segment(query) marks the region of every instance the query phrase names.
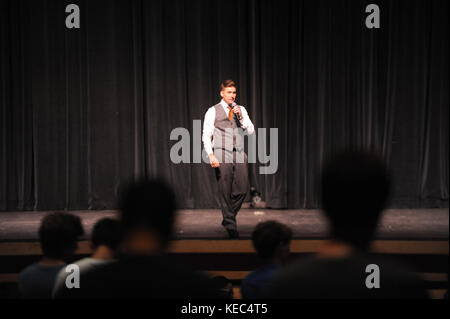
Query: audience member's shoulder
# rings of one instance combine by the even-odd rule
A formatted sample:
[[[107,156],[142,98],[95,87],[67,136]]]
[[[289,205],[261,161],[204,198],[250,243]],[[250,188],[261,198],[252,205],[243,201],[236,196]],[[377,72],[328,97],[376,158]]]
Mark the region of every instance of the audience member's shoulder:
[[[44,266],[39,263],[40,262],[36,262],[34,263],[29,265],[22,270],[19,275],[19,278],[23,278],[31,276],[35,276],[41,274],[49,274],[58,273],[65,265],[66,264],[62,264],[57,266]]]
[[[380,288],[374,289],[374,295],[379,298],[424,299],[429,298],[426,288],[425,281],[419,275],[419,270],[396,258],[374,254],[363,254],[358,256],[361,266],[365,268],[365,277],[376,272],[379,274]]]
[[[411,268],[395,260],[376,255],[362,254],[355,254],[347,257],[337,258],[323,258],[311,257],[300,260],[292,264],[279,274],[273,281],[270,289],[272,297],[277,298],[427,298],[423,283]],[[378,289],[368,289],[366,285],[366,279],[375,267],[379,273],[382,288]]]
[[[161,277],[169,289],[167,290],[162,289],[161,293],[166,292],[166,295],[161,297],[168,298],[218,298],[222,295],[219,292],[219,288],[215,286],[211,279],[206,274],[196,271],[190,265],[176,263],[170,260],[166,254],[161,256],[151,256],[147,257],[150,266],[154,268],[150,267],[147,273],[151,280],[156,276]]]
[[[391,257],[372,254],[364,256],[362,264],[369,266],[375,266],[386,279],[390,279],[392,283],[393,282],[400,283],[401,281],[408,282],[415,284],[419,283],[423,284],[423,281],[419,275],[419,271],[414,267],[396,258]]]
[[[80,283],[81,289],[69,291],[67,288],[57,296],[61,298],[156,298],[160,299],[177,298],[218,298],[219,294],[217,289],[207,277],[201,274],[195,272],[186,267],[182,267],[170,262],[164,256],[134,256],[129,255],[122,256],[115,262],[103,265],[92,270],[81,276]]]
[[[114,271],[115,261],[101,264],[87,271],[80,271],[80,276],[79,280],[80,288],[67,288],[64,284],[67,274],[60,272],[61,276],[55,286],[53,297],[57,299],[67,299],[90,298],[103,298],[98,295],[98,289],[105,287],[105,291],[108,291],[107,285],[115,280],[114,277]],[[105,295],[105,299],[109,297]]]
[[[34,264],[29,265],[26,267],[19,273],[18,282],[19,289],[24,289],[25,286],[28,286],[30,281],[34,279],[35,276],[36,278],[37,268],[37,263],[32,263]]]
[[[38,263],[34,263],[27,266],[23,269],[21,271],[19,275],[19,277],[27,276],[28,274],[33,273],[34,273],[37,268]]]
[[[288,282],[292,280],[300,279],[306,274],[311,272],[308,270],[317,270],[317,264],[320,264],[321,262],[318,258],[311,256],[307,256],[309,257],[304,257],[292,262],[287,265],[281,270],[276,273],[274,277],[273,282]]]

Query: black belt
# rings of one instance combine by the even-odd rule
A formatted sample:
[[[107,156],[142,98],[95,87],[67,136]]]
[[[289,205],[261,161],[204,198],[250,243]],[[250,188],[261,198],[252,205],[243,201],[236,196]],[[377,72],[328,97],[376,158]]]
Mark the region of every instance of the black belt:
[[[244,150],[242,149],[233,148],[232,151],[233,152],[239,151],[239,152]],[[213,150],[219,149],[227,151],[229,151],[229,150],[222,148],[213,148]]]

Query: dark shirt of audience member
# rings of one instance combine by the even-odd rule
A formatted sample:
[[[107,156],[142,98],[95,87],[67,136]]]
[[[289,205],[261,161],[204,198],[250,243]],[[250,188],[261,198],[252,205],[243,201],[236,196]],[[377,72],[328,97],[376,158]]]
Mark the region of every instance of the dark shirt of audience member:
[[[78,265],[80,275],[84,274],[93,269],[111,262],[115,260],[116,253],[120,240],[120,226],[117,220],[110,218],[102,218],[94,225],[91,238],[89,242],[92,250],[92,255],[72,263]],[[57,292],[65,286],[67,278],[69,274],[63,267],[59,272],[56,278],[53,292],[53,296],[57,295]]]
[[[224,276],[216,276],[212,278],[213,283],[220,289],[220,295],[221,293],[223,299],[233,299],[234,295],[232,283],[229,279]]]
[[[138,298],[161,299],[179,299],[220,298],[219,289],[208,277],[194,271],[187,266],[169,259],[166,252],[173,233],[176,210],[176,199],[171,187],[159,180],[143,179],[126,185],[120,192],[119,205],[121,229],[121,240],[117,261],[94,269],[80,276],[80,288],[70,288],[64,287],[55,297],[60,298]]]
[[[28,266],[19,274],[18,287],[22,298],[43,299],[51,298],[55,280],[58,273],[65,265],[67,260],[72,258],[77,248],[77,240],[84,232],[80,218],[74,215],[62,212],[57,212],[46,215],[42,220],[38,231],[39,235],[40,244],[43,255],[41,260]]]
[[[249,274],[242,282],[241,287],[241,291],[243,299],[254,299],[267,298],[268,288],[271,279],[277,274],[288,257],[290,252],[290,244],[292,237],[292,230],[287,226],[275,221],[267,221],[258,224],[255,228],[252,234],[252,239],[253,245],[258,256],[263,261],[263,265]]]
[[[397,261],[368,253],[370,243],[375,233],[378,220],[389,199],[390,189],[390,175],[382,160],[377,155],[361,150],[347,150],[339,153],[328,160],[323,167],[321,181],[321,193],[322,207],[331,227],[330,239],[324,243],[315,256],[298,261],[285,269],[274,280],[271,288],[270,296],[274,298],[319,299],[367,299],[428,298],[425,287],[415,271],[408,266]]]

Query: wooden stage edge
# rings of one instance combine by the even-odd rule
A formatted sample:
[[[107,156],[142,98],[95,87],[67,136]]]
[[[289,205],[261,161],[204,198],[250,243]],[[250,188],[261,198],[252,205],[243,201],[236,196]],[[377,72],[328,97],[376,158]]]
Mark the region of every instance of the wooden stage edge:
[[[251,240],[196,240],[176,240],[172,241],[169,247],[169,253],[254,253],[254,249]],[[449,240],[435,241],[403,240],[376,240],[372,242],[371,251],[376,253],[391,254],[428,254],[449,255]],[[0,256],[37,255],[41,255],[41,251],[39,242],[35,241],[33,242],[0,242]],[[291,253],[313,253],[327,240],[291,240]],[[91,249],[88,241],[80,241],[76,253],[82,255],[91,253]]]

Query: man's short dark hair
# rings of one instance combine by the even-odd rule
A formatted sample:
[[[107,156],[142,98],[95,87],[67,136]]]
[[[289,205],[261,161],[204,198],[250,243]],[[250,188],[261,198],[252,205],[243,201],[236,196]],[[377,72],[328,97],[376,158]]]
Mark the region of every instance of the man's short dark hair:
[[[256,252],[259,257],[263,259],[270,259],[274,257],[280,244],[284,245],[288,245],[292,238],[292,230],[287,226],[276,221],[265,221],[267,222],[262,222],[257,225],[252,233],[252,241]]]
[[[121,223],[122,233],[126,234],[135,230],[145,228],[154,231],[159,234],[163,243],[167,243],[172,235],[175,213],[177,205],[175,195],[170,186],[160,179],[148,179],[144,178],[137,181],[126,184],[122,189],[119,198],[119,206],[121,214]]]
[[[78,216],[62,212],[57,212],[46,215],[42,220],[38,232],[42,251],[44,256],[57,259],[63,259],[69,257],[76,249],[76,243],[79,236],[83,235],[84,232],[81,220]]]
[[[362,150],[344,150],[329,158],[325,163],[323,167],[321,181],[321,195],[323,208],[331,224],[332,237],[347,242],[358,248],[365,250],[373,237],[381,211],[385,208],[390,190],[390,180],[388,172],[382,159],[375,154]]]
[[[117,249],[120,241],[120,226],[118,221],[114,219],[110,218],[103,218],[96,222],[93,228],[91,241],[95,249],[96,248],[101,245],[106,246],[113,250]]]
[[[229,79],[226,80],[224,80],[221,84],[220,89],[222,92],[225,88],[230,87],[235,87],[236,89],[236,84],[233,80]]]

